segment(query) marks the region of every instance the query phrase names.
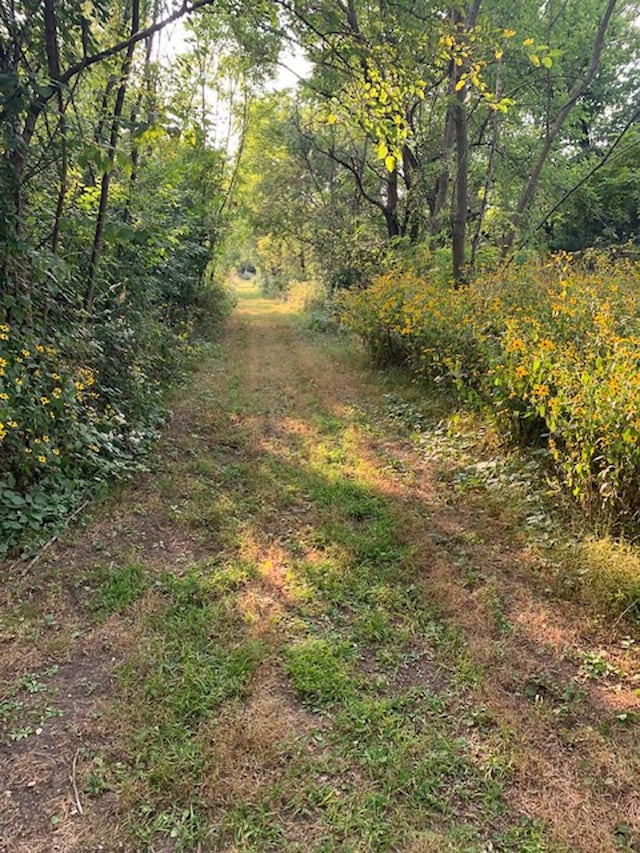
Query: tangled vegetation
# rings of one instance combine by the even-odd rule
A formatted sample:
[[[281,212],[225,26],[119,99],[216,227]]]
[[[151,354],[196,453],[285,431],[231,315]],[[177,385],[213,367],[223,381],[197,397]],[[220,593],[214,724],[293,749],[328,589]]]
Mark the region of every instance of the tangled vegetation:
[[[565,485],[588,511],[602,513],[614,523],[638,521],[640,486],[640,269],[636,263],[624,260],[614,262],[596,254],[577,262],[562,254],[545,263],[534,262],[505,267],[460,290],[410,272],[392,271],[377,278],[368,288],[344,294],[339,301],[344,324],[362,338],[379,361],[401,360],[419,377],[449,384],[491,406],[503,427],[519,442],[544,443]]]
[[[225,39],[227,54],[233,53],[229,20],[221,14],[215,26],[195,26],[186,34],[185,59],[170,73],[158,49],[158,33],[177,17],[175,10],[134,2],[85,9],[48,0],[44,3],[0,4],[0,553],[36,544],[80,505],[95,485],[132,470],[150,446],[164,417],[163,389],[180,380],[191,358],[230,307],[221,265],[233,177],[227,142],[212,127],[209,105],[193,104],[192,92],[200,72],[194,57],[204,60],[206,46]],[[251,58],[218,75],[220,98],[233,86],[246,87]]]
[[[6,551],[27,537],[37,542],[40,531],[66,517],[96,484],[137,469],[141,455],[150,449],[166,413],[163,397],[167,384],[177,382],[206,342],[196,331],[196,316],[174,323],[166,322],[167,304],[128,316],[110,316],[99,326],[79,327],[48,341],[19,325],[1,324],[0,336],[0,549]],[[211,286],[206,293],[220,320],[232,302],[224,290]],[[208,318],[209,327],[215,320],[215,313]]]

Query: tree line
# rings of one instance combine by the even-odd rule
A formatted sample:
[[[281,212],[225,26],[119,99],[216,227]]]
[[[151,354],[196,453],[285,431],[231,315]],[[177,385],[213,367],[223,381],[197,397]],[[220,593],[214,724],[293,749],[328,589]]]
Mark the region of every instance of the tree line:
[[[389,255],[412,258],[417,268],[437,268],[458,287],[485,268],[536,249],[618,244],[637,237],[639,181],[638,28],[633,4],[614,0],[529,0],[516,4],[502,0],[180,0],[0,0],[0,512],[6,543],[70,507],[78,487],[128,468],[159,422],[161,386],[177,376],[192,347],[196,323],[222,316],[229,302],[220,283],[226,265],[257,260],[269,284],[314,277],[331,290],[365,284]],[[276,91],[272,83],[285,50],[306,57],[308,69],[295,90]],[[166,32],[181,20],[185,45],[176,53],[166,52]]]

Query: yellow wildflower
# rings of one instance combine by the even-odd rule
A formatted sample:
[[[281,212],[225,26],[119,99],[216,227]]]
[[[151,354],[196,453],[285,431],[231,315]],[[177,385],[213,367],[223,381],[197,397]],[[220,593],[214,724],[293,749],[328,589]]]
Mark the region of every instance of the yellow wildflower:
[[[548,396],[549,392],[549,387],[545,384],[536,384],[533,388],[533,394],[538,397],[542,398]]]

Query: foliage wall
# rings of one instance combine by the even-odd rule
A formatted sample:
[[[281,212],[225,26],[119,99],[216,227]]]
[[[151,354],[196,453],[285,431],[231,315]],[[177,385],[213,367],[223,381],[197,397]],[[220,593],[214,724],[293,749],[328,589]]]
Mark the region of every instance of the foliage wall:
[[[129,469],[152,438],[162,416],[161,389],[179,376],[193,351],[193,335],[215,325],[227,308],[228,296],[218,283],[217,262],[227,233],[235,173],[232,149],[240,134],[256,61],[269,62],[269,38],[254,39],[253,53],[242,49],[251,17],[238,18],[239,4],[201,3],[204,12],[187,23],[182,56],[167,55],[162,39],[165,27],[190,7],[137,0],[88,4],[68,0],[20,0],[0,5],[0,552],[68,513],[91,484]]]
[[[507,3],[500,0],[465,2],[352,2],[286,3],[289,30],[309,60],[310,73],[294,94],[271,94],[254,105],[241,185],[245,207],[258,240],[258,258],[269,278],[320,276],[332,289],[366,284],[390,250],[417,257],[448,258],[449,274],[457,284],[470,280],[478,269],[524,250],[576,250],[637,240],[640,94],[638,87],[639,30],[633,4],[603,0]]]

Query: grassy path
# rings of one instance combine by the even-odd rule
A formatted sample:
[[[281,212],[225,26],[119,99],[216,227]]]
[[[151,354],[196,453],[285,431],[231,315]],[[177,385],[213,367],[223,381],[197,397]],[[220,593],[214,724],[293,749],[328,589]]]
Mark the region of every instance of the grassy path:
[[[503,506],[505,494],[471,487],[436,414],[423,417],[419,439],[403,423],[413,418],[409,390],[386,388],[338,342],[311,338],[281,303],[261,298],[250,283],[239,284],[240,302],[220,352],[203,363],[189,392],[178,401],[153,474],[145,475],[73,532],[34,568],[6,567],[0,623],[0,849],[11,851],[416,851],[606,851],[635,849],[640,824],[637,654],[633,638],[587,617],[577,606],[555,597],[522,533],[519,509]]]

